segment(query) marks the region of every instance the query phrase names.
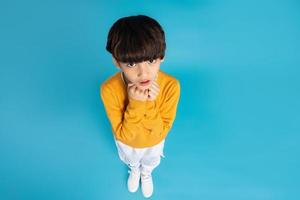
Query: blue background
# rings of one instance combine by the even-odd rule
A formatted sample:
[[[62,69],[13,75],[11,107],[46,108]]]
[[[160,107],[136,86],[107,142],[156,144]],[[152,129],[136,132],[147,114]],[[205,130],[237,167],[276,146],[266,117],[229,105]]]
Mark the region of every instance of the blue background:
[[[107,1],[85,0],[35,1],[1,0],[0,5],[0,200],[29,199],[73,199],[143,199],[141,191],[136,194],[129,193],[126,187],[127,169],[118,158],[111,131],[99,94],[99,85],[118,70],[111,63],[111,56],[105,50],[106,39],[109,28],[120,17],[138,14],[148,15],[158,20],[165,29],[167,40],[166,61],[161,65],[162,70],[177,77],[181,83],[181,97],[176,120],[166,142],[165,151],[166,157],[154,173],[155,192],[152,199],[258,200],[299,199],[300,177],[300,92],[300,2],[295,0],[227,1],[206,0],[202,1],[147,1],[111,0]]]

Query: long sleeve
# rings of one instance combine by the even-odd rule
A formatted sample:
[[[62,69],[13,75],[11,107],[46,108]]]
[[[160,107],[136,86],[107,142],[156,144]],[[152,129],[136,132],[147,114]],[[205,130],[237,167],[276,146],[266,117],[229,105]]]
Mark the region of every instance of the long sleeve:
[[[175,119],[177,107],[180,95],[180,85],[178,80],[171,76],[163,72],[159,71],[157,81],[160,87],[160,93],[154,101],[139,101],[128,97],[126,85],[122,79],[120,72],[117,73],[102,83],[100,93],[102,101],[104,105],[107,116],[110,122],[114,138],[118,141],[135,148],[142,148],[154,146],[162,141],[166,137],[172,126]]]
[[[180,94],[180,85],[178,81],[174,81],[167,89],[165,93],[166,93],[164,100],[160,108],[156,101],[151,101],[147,103],[147,107],[146,108],[147,112],[145,117],[142,123],[149,133],[154,135],[162,139],[165,138],[171,128],[176,116],[176,112]]]
[[[143,132],[143,128],[141,122],[144,116],[145,111],[146,107],[146,102],[140,101],[135,100],[130,98],[127,106],[125,106],[125,112],[119,104],[118,99],[113,94],[112,89],[102,84],[101,89],[101,97],[105,107],[106,112],[110,122],[116,139],[118,140],[130,142],[140,133]]]

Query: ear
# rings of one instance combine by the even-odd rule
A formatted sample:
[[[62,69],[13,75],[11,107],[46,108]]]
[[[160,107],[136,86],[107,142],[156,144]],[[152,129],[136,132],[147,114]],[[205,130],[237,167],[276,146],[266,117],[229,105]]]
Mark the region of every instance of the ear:
[[[164,62],[165,57],[161,59],[161,62]]]
[[[117,68],[122,69],[120,67],[120,63],[113,57],[112,58],[113,63]]]

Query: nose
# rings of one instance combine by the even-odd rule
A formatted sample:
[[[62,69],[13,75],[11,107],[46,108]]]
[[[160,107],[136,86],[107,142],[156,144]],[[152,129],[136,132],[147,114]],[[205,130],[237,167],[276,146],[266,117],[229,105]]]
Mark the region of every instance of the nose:
[[[144,77],[148,72],[147,63],[145,62],[141,62],[143,63],[139,63],[138,68],[138,75],[137,73],[138,77]]]

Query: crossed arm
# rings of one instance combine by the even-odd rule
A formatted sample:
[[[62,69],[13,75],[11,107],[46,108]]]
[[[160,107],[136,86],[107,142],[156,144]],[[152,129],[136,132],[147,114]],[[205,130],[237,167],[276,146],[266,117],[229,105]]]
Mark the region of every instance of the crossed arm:
[[[153,100],[146,101],[142,101],[134,99],[129,96],[128,106],[127,104],[124,111],[118,104],[117,98],[114,94],[112,89],[107,86],[102,85],[101,90],[101,96],[110,122],[112,126],[113,131],[116,138],[124,141],[130,141],[134,139],[137,134],[144,133],[150,133],[160,138],[165,138],[171,128],[174,121],[176,115],[177,105],[179,100],[180,90],[180,86],[178,81],[168,85],[168,88],[165,88],[164,93],[162,100],[163,102],[158,105],[158,102]]]

